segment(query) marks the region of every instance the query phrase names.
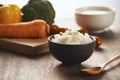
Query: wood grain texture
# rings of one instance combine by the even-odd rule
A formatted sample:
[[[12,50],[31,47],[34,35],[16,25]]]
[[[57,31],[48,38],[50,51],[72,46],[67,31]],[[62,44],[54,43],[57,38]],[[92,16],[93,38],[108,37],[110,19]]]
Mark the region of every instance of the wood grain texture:
[[[47,38],[39,39],[15,39],[5,38],[1,38],[0,41],[0,48],[2,48],[6,50],[10,50],[10,51],[22,53],[30,55],[34,55],[41,54],[45,53],[49,51],[48,46],[48,42]]]
[[[81,72],[80,71],[81,68],[91,66],[95,66],[101,64],[105,62],[109,59],[118,54],[120,54],[120,36],[119,38],[120,32],[120,26],[119,28],[120,23],[119,21],[115,21],[113,25],[108,28],[105,32],[100,34],[95,34],[98,36],[102,38],[103,43],[100,48],[96,49],[91,57],[86,61],[80,64],[68,66],[60,64],[62,63],[58,61],[48,52],[48,53],[35,56],[30,56],[22,54],[18,54],[17,52],[13,52],[0,49],[0,80],[120,80],[120,75],[119,77],[120,69],[120,60],[116,61],[106,68],[106,71],[102,73],[95,76],[91,76],[83,73]]]

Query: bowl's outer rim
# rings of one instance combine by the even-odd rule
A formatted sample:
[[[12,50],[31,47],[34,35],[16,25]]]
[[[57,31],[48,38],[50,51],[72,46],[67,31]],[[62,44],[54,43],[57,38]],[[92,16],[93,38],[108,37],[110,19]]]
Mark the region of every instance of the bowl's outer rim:
[[[53,35],[57,35],[55,34],[51,35],[48,37],[48,42],[51,42],[55,44],[61,45],[65,46],[63,45],[67,46],[71,46],[82,45],[86,45],[96,42],[96,40],[94,36],[90,35],[89,35],[92,40],[92,42],[84,44],[67,44],[57,43],[52,41],[51,38],[55,36]]]
[[[105,11],[104,9],[108,9],[106,11],[109,12],[105,14],[115,13],[115,9],[112,7],[100,6],[88,6],[86,7],[80,7],[75,9],[75,14],[76,14],[80,15],[78,14],[85,15],[92,15],[90,14],[86,14],[80,13],[80,9],[81,11],[86,10],[91,10],[91,8],[95,8],[93,9],[96,10],[103,9]],[[106,15],[104,14],[93,14],[96,15]],[[99,8],[100,9],[98,9],[98,8]]]

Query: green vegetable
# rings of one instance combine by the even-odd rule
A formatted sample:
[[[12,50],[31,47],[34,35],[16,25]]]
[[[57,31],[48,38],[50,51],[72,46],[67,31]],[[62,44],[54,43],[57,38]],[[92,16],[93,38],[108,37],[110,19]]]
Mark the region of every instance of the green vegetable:
[[[24,6],[23,6],[22,10],[23,14],[22,19],[23,22],[35,20],[33,19],[41,19],[45,20],[48,24],[50,24],[54,23],[55,13],[55,11],[51,3],[47,0],[31,0]]]
[[[0,4],[0,7],[4,5],[2,4]]]

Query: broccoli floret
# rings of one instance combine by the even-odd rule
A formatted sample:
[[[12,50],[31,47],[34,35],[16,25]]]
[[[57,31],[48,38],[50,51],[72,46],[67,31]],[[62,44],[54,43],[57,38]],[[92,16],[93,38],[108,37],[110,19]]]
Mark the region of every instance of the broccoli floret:
[[[4,5],[2,4],[0,4],[0,7]]]
[[[50,24],[54,23],[55,13],[55,11],[51,3],[47,0],[30,0],[25,6],[24,5],[22,9],[23,15],[23,20],[21,21],[30,21],[36,19],[41,19],[45,20],[48,24]]]

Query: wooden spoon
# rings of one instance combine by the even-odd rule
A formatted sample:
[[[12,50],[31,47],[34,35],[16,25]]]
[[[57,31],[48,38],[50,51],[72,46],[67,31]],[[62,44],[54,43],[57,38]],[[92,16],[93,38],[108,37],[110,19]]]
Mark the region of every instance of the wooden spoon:
[[[118,59],[120,59],[120,55],[117,55],[117,56],[111,59],[102,65],[97,67],[90,67],[85,69],[81,69],[81,71],[86,73],[89,74],[93,75],[101,73],[103,70],[104,72],[105,67],[114,61]]]

